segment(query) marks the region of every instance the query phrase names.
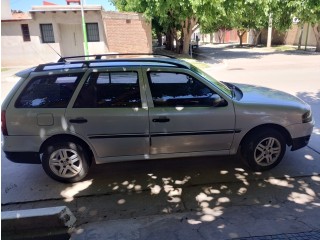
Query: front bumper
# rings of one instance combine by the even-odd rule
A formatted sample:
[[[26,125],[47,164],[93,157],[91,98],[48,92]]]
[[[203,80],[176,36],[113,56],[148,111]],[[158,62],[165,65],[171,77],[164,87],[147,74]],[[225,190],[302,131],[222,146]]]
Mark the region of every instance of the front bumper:
[[[301,137],[292,139],[292,144],[291,151],[294,151],[301,148],[305,147],[308,143],[310,139],[311,135],[309,135],[307,136]]]

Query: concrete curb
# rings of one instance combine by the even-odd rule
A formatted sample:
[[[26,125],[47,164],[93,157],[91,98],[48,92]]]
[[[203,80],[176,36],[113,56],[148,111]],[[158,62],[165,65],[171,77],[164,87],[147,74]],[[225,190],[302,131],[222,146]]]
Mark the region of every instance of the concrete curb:
[[[34,209],[22,210],[10,211],[2,212],[1,216],[2,234],[3,239],[66,239],[70,238],[71,231],[74,226],[76,219],[68,207],[64,206],[59,206],[57,207],[42,208]]]

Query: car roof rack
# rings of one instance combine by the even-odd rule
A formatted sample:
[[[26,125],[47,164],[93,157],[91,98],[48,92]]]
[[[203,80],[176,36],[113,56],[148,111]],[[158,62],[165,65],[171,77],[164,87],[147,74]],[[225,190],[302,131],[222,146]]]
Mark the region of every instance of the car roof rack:
[[[101,57],[119,56],[141,56],[145,55],[150,56],[155,56],[166,57],[172,59],[177,59],[174,57],[169,55],[163,54],[145,53],[109,53],[107,54],[102,54],[86,55],[72,56],[66,57],[62,57],[57,61],[60,62],[68,62],[65,60],[69,59],[86,58],[86,59],[90,57],[94,57],[94,60],[100,60],[103,58]]]
[[[77,56],[63,57],[58,60],[58,62],[54,63],[41,64],[35,68],[35,72],[50,70],[65,69],[88,68],[92,64],[118,62],[147,62],[157,63],[168,64],[183,68],[189,68],[188,65],[177,61],[177,58],[167,55],[162,54],[138,53],[124,53],[126,54],[120,53],[122,54],[105,54],[89,55]],[[165,57],[168,59],[154,58],[120,58],[102,59],[103,56],[120,56],[131,55],[143,55],[158,56]],[[76,58],[86,58],[88,57],[94,57],[94,59],[88,60],[81,60]],[[67,59],[77,59],[72,61],[67,61]],[[105,66],[101,65],[97,67],[103,67]],[[96,67],[98,66],[91,66]]]

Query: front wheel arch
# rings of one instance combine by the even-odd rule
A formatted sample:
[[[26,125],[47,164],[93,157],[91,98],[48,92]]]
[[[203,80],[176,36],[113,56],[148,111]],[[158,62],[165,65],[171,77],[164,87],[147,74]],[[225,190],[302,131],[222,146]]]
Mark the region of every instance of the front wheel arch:
[[[288,146],[292,146],[292,138],[290,134],[287,129],[282,126],[275,124],[263,124],[265,125],[260,125],[251,129],[252,130],[248,131],[242,139],[239,145],[240,147],[241,148],[248,138],[249,138],[254,134],[259,131],[263,131],[266,129],[272,129],[277,131],[284,136],[286,143]]]
[[[247,166],[251,169],[255,171],[263,171],[271,169],[280,163],[285,153],[285,146],[290,145],[291,141],[290,134],[286,130],[276,126],[272,126],[268,125],[270,126],[265,126],[256,128],[252,130],[242,139],[241,144],[238,151],[241,158]]]

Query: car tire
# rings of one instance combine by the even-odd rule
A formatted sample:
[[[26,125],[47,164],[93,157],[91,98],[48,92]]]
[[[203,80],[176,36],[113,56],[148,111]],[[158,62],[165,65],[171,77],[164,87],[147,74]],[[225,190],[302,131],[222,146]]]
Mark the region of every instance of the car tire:
[[[249,167],[251,169],[255,171],[265,171],[273,168],[279,164],[283,158],[286,150],[286,144],[285,139],[281,133],[273,129],[261,129],[256,131],[252,134],[250,134],[244,142],[241,147],[242,151],[242,157],[244,161]]]
[[[90,164],[90,159],[85,147],[78,143],[74,141],[69,141],[65,142],[48,145],[43,153],[42,160],[42,165],[45,172],[52,178],[60,182],[67,183],[72,183],[77,182],[83,179],[87,174],[89,170]]]

